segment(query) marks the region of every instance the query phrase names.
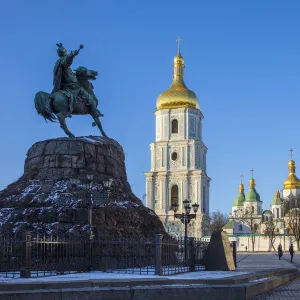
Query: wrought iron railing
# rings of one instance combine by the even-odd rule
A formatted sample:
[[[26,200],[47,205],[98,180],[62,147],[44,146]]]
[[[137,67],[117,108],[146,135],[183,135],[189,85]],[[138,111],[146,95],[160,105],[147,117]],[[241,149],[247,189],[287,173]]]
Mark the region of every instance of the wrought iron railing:
[[[194,238],[176,238],[165,236],[159,234],[147,239],[133,238],[123,238],[113,239],[107,236],[89,238],[69,236],[62,236],[58,237],[50,236],[32,236],[30,231],[25,234],[21,235],[0,236],[1,240],[0,247],[0,277],[20,277],[24,278],[64,274],[80,272],[98,271],[122,273],[167,275],[193,271],[204,270],[202,259],[208,243]]]

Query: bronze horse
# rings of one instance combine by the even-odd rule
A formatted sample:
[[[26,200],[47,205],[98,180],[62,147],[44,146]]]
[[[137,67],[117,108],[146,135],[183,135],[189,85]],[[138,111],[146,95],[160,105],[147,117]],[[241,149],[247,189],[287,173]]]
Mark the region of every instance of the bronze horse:
[[[61,127],[64,131],[69,137],[73,138],[75,137],[69,130],[66,123],[66,118],[71,116],[71,114],[78,115],[83,115],[90,114],[94,120],[93,125],[98,127],[103,137],[107,137],[103,130],[102,125],[100,121],[99,116],[104,116],[97,110],[98,114],[91,111],[89,106],[87,106],[78,96],[74,104],[72,114],[70,111],[70,106],[68,97],[63,93],[59,91],[51,95],[51,94],[41,91],[39,91],[35,96],[34,103],[35,101],[35,107],[38,113],[44,117],[46,121],[56,122],[57,118]],[[92,96],[96,103],[96,106],[98,106],[98,100],[95,95],[93,91],[93,86],[88,80],[95,80],[98,74],[96,71],[90,70],[84,67],[79,67],[75,72],[78,81],[82,88],[83,88]]]

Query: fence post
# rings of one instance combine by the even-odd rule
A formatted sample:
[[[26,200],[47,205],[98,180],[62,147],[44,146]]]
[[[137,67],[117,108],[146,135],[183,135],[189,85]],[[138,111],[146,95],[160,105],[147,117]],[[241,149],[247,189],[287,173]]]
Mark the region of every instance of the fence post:
[[[155,243],[156,247],[155,256],[155,275],[163,276],[162,261],[162,243],[163,235],[161,234],[155,234]]]
[[[90,271],[94,268],[92,266],[93,264],[93,252],[94,240],[94,236],[92,235],[88,238],[86,250],[85,254],[86,264],[88,271]]]
[[[190,238],[189,247],[190,245],[190,272],[194,272],[195,270],[195,238],[191,237],[193,238]]]
[[[20,271],[20,277],[23,278],[30,278],[31,276],[31,233],[30,231],[26,231],[25,236],[25,240],[23,246],[23,252],[22,254],[23,258],[22,260],[24,264],[24,266]]]
[[[235,266],[236,268],[237,266],[237,244],[236,246],[237,242],[235,241],[233,241],[232,244],[232,248],[233,258]]]

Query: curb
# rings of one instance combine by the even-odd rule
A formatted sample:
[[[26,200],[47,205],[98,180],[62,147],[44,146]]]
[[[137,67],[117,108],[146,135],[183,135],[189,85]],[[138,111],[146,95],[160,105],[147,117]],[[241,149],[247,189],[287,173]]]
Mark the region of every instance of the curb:
[[[265,271],[260,271],[253,273],[234,276],[226,278],[212,279],[179,279],[157,278],[151,278],[148,280],[144,278],[140,279],[124,279],[126,280],[118,279],[92,279],[73,281],[55,281],[47,282],[47,280],[43,279],[39,282],[26,282],[0,283],[0,291],[16,291],[20,290],[24,291],[29,290],[38,290],[78,288],[101,287],[110,287],[114,288],[119,287],[152,286],[184,285],[193,285],[197,284],[204,285],[228,285],[245,284],[250,282],[267,278],[272,278],[288,274],[293,274],[297,273],[297,269],[273,269]]]
[[[176,300],[188,299],[190,300],[207,299],[234,300],[249,299],[279,286],[300,276],[300,272],[296,269],[274,269],[276,270],[262,271],[250,275],[248,274],[235,276],[230,278],[218,279],[180,279],[176,280],[172,279],[153,279],[147,280],[143,279],[137,280],[91,280],[72,282],[67,282],[19,283],[0,283],[0,300],[8,299],[21,300],[41,299],[58,300],[81,299],[110,299],[118,300],[125,299],[135,300],[140,299],[146,300],[150,299],[161,300],[169,299]]]

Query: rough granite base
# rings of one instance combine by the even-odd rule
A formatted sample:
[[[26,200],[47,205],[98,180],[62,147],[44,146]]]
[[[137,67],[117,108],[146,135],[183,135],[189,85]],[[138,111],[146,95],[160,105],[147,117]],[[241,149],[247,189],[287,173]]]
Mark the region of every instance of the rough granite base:
[[[93,184],[96,185],[107,179],[113,179],[111,196],[107,205],[100,205],[93,213],[93,223],[96,233],[103,235],[120,236],[136,235],[140,237],[148,237],[158,233],[166,234],[161,222],[153,211],[143,206],[142,202],[132,192],[127,179],[125,163],[125,157],[122,147],[114,139],[90,136],[89,137],[52,139],[35,143],[28,151],[24,169],[24,175],[18,180],[0,192],[0,230],[7,233],[30,230],[34,233],[45,234],[70,233],[80,235],[87,232],[87,210],[82,206],[83,199],[74,197],[74,188],[70,183],[70,178],[81,179],[90,173],[94,174]],[[70,198],[65,195],[73,193]]]

